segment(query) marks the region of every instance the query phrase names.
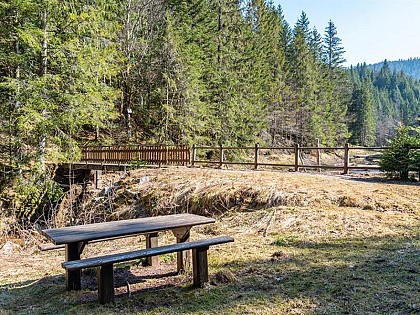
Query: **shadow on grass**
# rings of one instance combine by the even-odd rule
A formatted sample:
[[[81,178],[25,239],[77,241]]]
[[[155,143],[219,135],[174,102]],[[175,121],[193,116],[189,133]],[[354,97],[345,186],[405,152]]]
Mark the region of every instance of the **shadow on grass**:
[[[196,313],[227,314],[287,314],[291,313],[312,314],[420,314],[420,236],[415,234],[407,237],[385,237],[337,239],[320,242],[307,242],[292,240],[285,246],[266,245],[271,255],[262,259],[243,260],[240,253],[232,257],[224,257],[228,262],[218,265],[212,265],[210,260],[210,273],[217,269],[229,269],[236,275],[237,281],[230,283],[215,284],[203,289],[192,289],[185,280],[170,283],[158,281],[156,286],[138,290],[129,298],[123,294],[112,305],[102,306],[96,302],[97,296],[96,288],[75,293],[65,291],[63,276],[46,277],[34,282],[15,283],[0,287],[0,307],[14,313],[32,313],[53,314],[58,312],[100,314],[129,313],[190,314]],[[129,276],[140,284],[148,278],[158,280],[174,273],[140,276],[129,274],[130,270],[116,270],[116,287],[124,287],[124,279]]]
[[[96,269],[88,269],[82,271],[81,284],[83,290],[77,291],[66,291],[64,274],[62,275],[49,276],[34,280],[30,280],[2,285],[0,285],[0,314],[6,313],[15,314],[26,314],[31,313],[36,314],[40,313],[45,314],[59,314],[78,307],[89,309],[93,312],[98,307],[103,307],[98,304],[97,282]],[[134,296],[138,294],[142,291],[152,291],[161,290],[181,283],[181,280],[176,281],[178,273],[174,271],[165,271],[159,274],[155,273],[150,273],[152,267],[148,267],[146,274],[139,275],[139,270],[147,268],[136,267],[132,269],[125,267],[123,268],[115,268],[114,273],[115,291],[116,299],[123,299],[129,296]],[[150,280],[154,281],[158,284],[149,284]],[[159,267],[159,272],[163,269],[169,269]],[[171,281],[165,279],[176,279]]]

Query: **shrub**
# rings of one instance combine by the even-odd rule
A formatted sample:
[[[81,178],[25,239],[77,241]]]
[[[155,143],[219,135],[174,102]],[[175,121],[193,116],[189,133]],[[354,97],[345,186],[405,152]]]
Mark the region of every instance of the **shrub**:
[[[405,180],[409,180],[409,170],[420,170],[420,152],[411,148],[420,146],[420,138],[418,137],[419,129],[403,126],[401,126],[398,130],[396,137],[391,142],[388,149],[384,153],[382,160],[380,164],[381,170],[387,173],[388,177],[398,179]]]

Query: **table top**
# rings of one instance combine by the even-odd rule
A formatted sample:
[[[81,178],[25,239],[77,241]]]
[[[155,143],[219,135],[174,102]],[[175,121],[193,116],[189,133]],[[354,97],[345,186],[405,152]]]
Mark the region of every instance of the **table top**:
[[[51,229],[42,230],[42,233],[50,239],[56,245],[90,241],[138,234],[145,234],[167,230],[205,224],[214,223],[215,219],[193,214],[177,214],[133,219],[90,224]]]

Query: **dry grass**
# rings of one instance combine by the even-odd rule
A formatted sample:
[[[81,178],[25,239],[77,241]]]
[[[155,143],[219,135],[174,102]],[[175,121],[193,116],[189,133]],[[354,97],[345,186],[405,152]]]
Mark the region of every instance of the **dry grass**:
[[[65,292],[63,273],[59,263],[64,259],[62,251],[39,252],[30,248],[0,253],[0,314],[54,314],[58,313],[79,314],[364,314],[420,314],[420,185],[410,183],[392,183],[366,176],[352,177],[270,172],[242,172],[171,168],[169,169],[132,171],[130,175],[115,182],[111,199],[115,217],[187,211],[215,216],[217,221],[215,225],[193,229],[192,239],[226,234],[234,237],[236,242],[209,249],[211,282],[207,288],[198,290],[190,287],[191,275],[165,276],[174,270],[173,256],[162,257],[165,263],[157,270],[134,265],[118,269],[117,289],[118,297],[114,305],[101,306],[96,302],[95,277],[88,274],[84,276],[86,289],[79,292]],[[97,255],[105,251],[138,248],[138,237],[90,245],[86,249],[86,255]],[[174,242],[173,236],[166,232],[159,240],[163,243]],[[132,295],[127,297],[126,281],[130,282]],[[166,275],[157,277],[155,273]]]
[[[160,213],[179,211],[208,214],[223,214],[230,211],[245,211],[278,206],[297,207],[324,207],[338,206],[344,208],[359,208],[381,212],[387,212],[392,211],[409,213],[418,213],[418,206],[420,186],[413,183],[399,184],[395,182],[388,182],[381,178],[372,177],[365,175],[359,177],[322,175],[307,173],[285,173],[262,171],[255,172],[221,171],[206,169],[182,169],[171,168],[164,170],[132,171],[129,177],[123,179],[114,186],[114,202],[113,206],[117,213],[127,205],[131,208],[133,199],[138,210],[144,210]]]

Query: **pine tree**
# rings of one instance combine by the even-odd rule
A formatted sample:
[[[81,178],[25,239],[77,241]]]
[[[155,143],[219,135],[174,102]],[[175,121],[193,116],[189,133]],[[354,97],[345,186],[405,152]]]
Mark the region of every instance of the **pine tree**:
[[[327,89],[329,92],[329,107],[326,121],[328,122],[329,138],[331,145],[338,142],[343,143],[348,137],[346,119],[346,115],[351,96],[351,89],[348,74],[343,68],[345,50],[341,45],[341,40],[338,36],[337,29],[332,21],[330,20],[325,30],[323,50],[324,59],[328,68],[327,82]]]
[[[327,27],[325,28],[324,45],[324,51],[325,59],[329,69],[329,74],[331,78],[335,78],[335,75],[338,69],[340,69],[345,61],[344,56],[343,56],[345,52],[342,46],[342,40],[338,36],[337,29],[335,25],[332,20],[329,20]]]
[[[14,48],[2,42],[2,51],[7,50],[15,59],[4,60],[9,66],[13,66],[15,70],[5,74],[2,78],[3,86],[14,99],[14,109],[10,110],[9,122],[14,122],[15,129],[12,133],[19,144],[26,147],[26,159],[38,161],[43,169],[44,160],[56,161],[77,159],[76,139],[84,126],[101,126],[112,118],[113,104],[116,94],[114,90],[108,86],[106,79],[112,75],[113,47],[103,42],[112,36],[106,31],[112,24],[104,22],[100,9],[93,3],[89,6],[78,6],[72,3],[43,0],[24,3],[17,2],[11,3],[11,10],[1,12],[7,16],[15,14],[15,24],[11,36],[15,42]]]
[[[376,125],[375,124],[375,115],[372,96],[372,92],[371,92],[369,83],[366,79],[360,87],[355,88],[353,91],[352,100],[349,112],[351,121],[350,128],[352,135],[350,139],[351,143],[367,146],[372,146],[375,142]]]

